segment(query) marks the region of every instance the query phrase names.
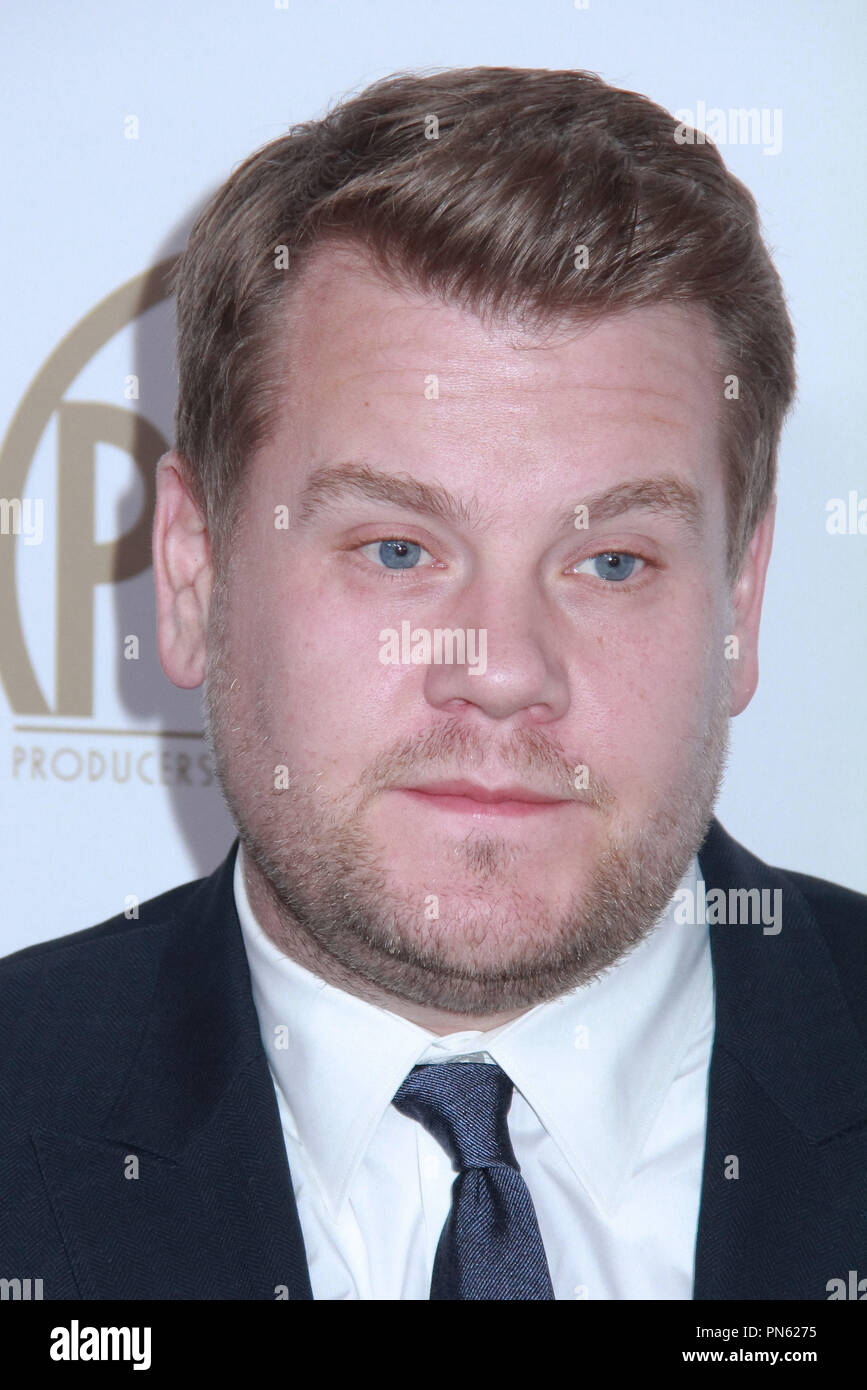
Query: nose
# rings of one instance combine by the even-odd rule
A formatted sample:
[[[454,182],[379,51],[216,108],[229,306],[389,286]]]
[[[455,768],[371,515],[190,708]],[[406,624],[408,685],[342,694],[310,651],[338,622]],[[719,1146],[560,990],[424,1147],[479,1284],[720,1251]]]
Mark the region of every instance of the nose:
[[[525,574],[523,582],[495,583],[480,577],[467,587],[450,610],[447,631],[463,635],[466,661],[432,660],[426,672],[425,695],[431,706],[453,714],[470,705],[496,721],[514,720],[526,725],[543,724],[562,718],[569,706],[568,674],[562,653],[564,635],[550,606]],[[460,650],[460,640],[451,640],[451,651]],[[444,658],[450,648],[444,639],[441,646]]]

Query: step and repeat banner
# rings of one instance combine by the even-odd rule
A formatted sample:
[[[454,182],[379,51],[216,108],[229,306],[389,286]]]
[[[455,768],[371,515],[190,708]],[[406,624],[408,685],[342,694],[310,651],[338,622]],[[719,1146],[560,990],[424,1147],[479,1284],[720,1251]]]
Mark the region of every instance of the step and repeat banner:
[[[106,0],[40,0],[39,5],[7,7],[0,18],[4,165],[4,325],[0,395],[0,759],[4,909],[0,921],[0,954],[88,926],[216,866],[234,837],[202,730],[201,691],[178,691],[163,674],[157,657],[150,535],[156,462],[172,442],[175,380],[173,307],[167,277],[201,205],[248,153],[347,94],[392,71],[478,64],[583,68],[650,96],[708,135],[756,196],[799,337],[800,396],[783,441],[776,542],[767,589],[759,692],[734,727],[731,761],[718,813],[727,829],[766,860],[867,890],[865,783],[867,476],[864,458],[865,175],[862,162],[864,21],[860,0],[757,6],[753,0],[656,0],[442,0],[424,7],[393,0],[197,0],[118,6]]]

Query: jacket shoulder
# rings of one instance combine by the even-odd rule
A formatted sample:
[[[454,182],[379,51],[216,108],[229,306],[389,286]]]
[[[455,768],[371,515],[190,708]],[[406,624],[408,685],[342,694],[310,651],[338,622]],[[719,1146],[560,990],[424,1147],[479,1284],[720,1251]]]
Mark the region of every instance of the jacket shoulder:
[[[790,879],[809,903],[818,920],[839,927],[867,928],[867,895],[833,882],[799,872],[782,869],[778,871]]]
[[[847,932],[862,930],[867,926],[867,895],[839,884],[784,867],[767,863],[728,834],[717,821],[713,821],[698,856],[709,879],[751,887],[773,883],[782,888],[794,889],[803,898],[820,927]]]
[[[867,895],[832,882],[798,872],[783,871],[807,902],[828,947],[845,993],[862,1018],[867,1022]]]
[[[807,905],[825,944],[833,965],[840,989],[864,1044],[867,1048],[867,930],[867,895],[827,880],[792,870],[776,870],[778,874],[795,888]]]
[[[93,926],[27,946],[0,958],[0,981],[21,969],[38,968],[59,953],[86,953],[113,938],[127,941],[138,932],[151,931],[187,915],[191,902],[207,881],[204,877],[178,886],[139,904],[137,916],[131,919],[120,913]]]
[[[715,886],[771,889],[782,893],[784,919],[780,940],[785,950],[788,942],[797,952],[798,935],[790,939],[785,926],[785,915],[791,910],[809,934],[820,940],[833,968],[840,990],[867,1044],[867,896],[848,887],[792,869],[767,863],[737,841],[714,819],[698,856],[704,877]],[[720,949],[729,938],[724,934],[718,938]],[[797,968],[796,958],[790,957],[793,969]]]
[[[119,1073],[134,1053],[161,977],[161,969],[171,945],[205,917],[209,894],[217,880],[228,883],[226,861],[213,875],[175,887],[139,905],[137,918],[129,920],[121,913],[94,926],[24,948],[0,959],[0,1053],[5,1059],[0,1095],[0,1112],[10,1103],[15,1122],[25,1123],[28,1113],[59,1116],[65,1107],[64,1096],[68,1091],[71,1105],[98,1101],[100,1094],[116,1085]]]

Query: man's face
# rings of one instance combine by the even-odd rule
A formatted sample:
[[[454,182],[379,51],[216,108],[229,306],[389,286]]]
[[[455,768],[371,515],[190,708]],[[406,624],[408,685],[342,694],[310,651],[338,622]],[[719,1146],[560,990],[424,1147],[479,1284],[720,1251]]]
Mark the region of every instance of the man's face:
[[[268,932],[291,954],[317,952],[349,979],[401,1002],[472,1017],[502,1017],[586,981],[632,946],[656,922],[702,839],[722,774],[730,716],[749,700],[755,675],[725,658],[725,636],[735,633],[752,652],[753,618],[735,612],[726,573],[726,530],[721,439],[722,381],[709,328],[699,312],[671,306],[648,308],[546,341],[492,328],[458,308],[387,286],[366,263],[332,247],[313,262],[295,295],[287,338],[285,398],[273,437],[251,461],[227,571],[210,598],[206,703],[220,777],[259,884],[268,888]],[[422,634],[463,629],[476,662],[402,661]],[[491,791],[520,787],[548,802],[486,802],[417,790],[457,780]]]

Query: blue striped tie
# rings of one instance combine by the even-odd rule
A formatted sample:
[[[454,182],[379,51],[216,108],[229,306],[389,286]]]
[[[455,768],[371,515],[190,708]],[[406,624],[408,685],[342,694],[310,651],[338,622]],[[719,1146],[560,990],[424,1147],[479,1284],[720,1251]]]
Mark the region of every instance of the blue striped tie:
[[[446,1150],[458,1174],[453,1185],[451,1209],[437,1247],[430,1293],[431,1300],[553,1300],[554,1294],[534,1206],[511,1145],[507,1121],[514,1083],[496,1064],[455,1062],[416,1066],[396,1093],[393,1103],[403,1113],[420,1122]]]

